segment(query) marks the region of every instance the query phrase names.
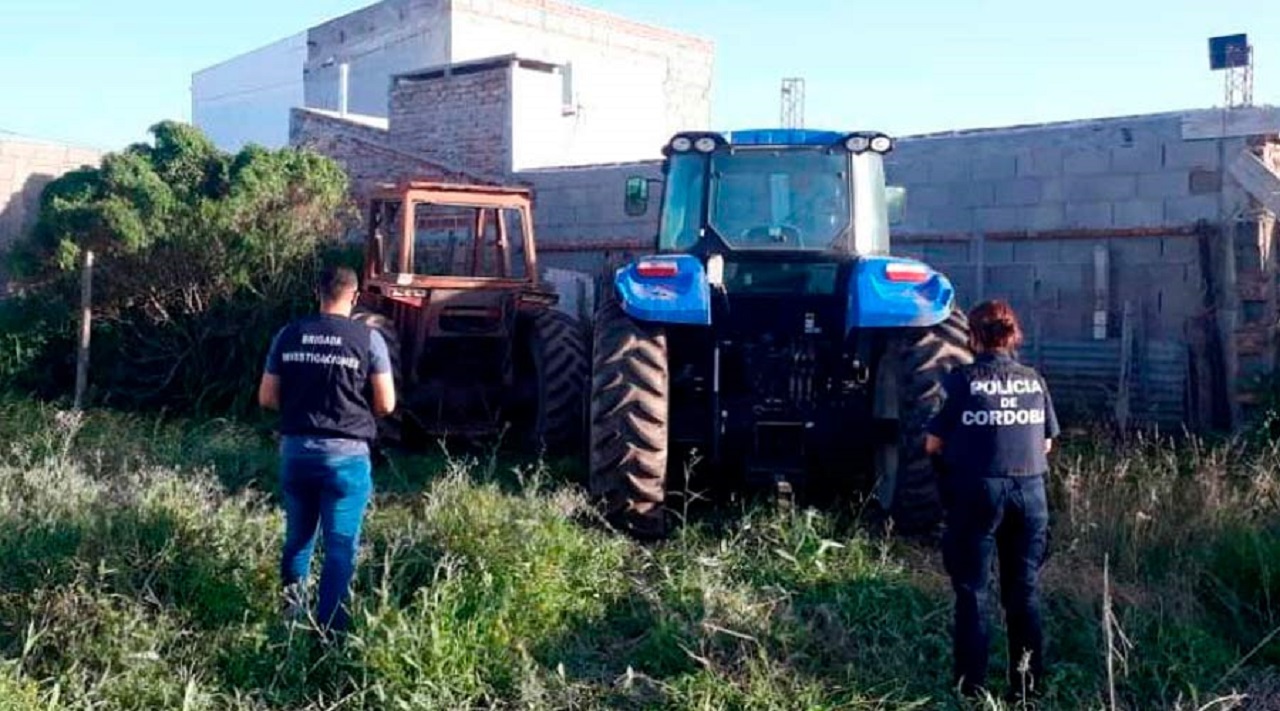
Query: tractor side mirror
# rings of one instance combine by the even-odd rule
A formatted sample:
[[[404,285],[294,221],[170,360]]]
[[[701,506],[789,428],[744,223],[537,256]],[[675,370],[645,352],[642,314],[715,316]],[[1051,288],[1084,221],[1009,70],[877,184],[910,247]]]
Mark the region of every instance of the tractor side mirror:
[[[647,213],[648,209],[650,181],[644,177],[632,176],[626,180],[624,206],[626,215],[633,217],[641,216]]]
[[[903,223],[905,219],[906,199],[907,188],[903,186],[886,186],[886,207],[889,225],[899,225]]]

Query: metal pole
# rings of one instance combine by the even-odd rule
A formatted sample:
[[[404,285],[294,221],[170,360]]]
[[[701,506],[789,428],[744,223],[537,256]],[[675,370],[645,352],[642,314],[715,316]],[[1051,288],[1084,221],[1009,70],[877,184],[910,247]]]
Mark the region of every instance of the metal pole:
[[[92,277],[94,258],[93,250],[86,250],[82,272],[81,307],[81,319],[77,358],[77,367],[73,407],[76,411],[82,409],[87,388],[91,333],[92,315]]]
[[[339,114],[344,117],[348,115],[349,103],[349,64],[343,61],[339,66]]]
[[[986,259],[985,250],[986,240],[984,231],[978,231],[976,234],[975,244],[976,252],[975,257],[977,274],[976,275],[976,293],[975,304],[985,300],[986,292]]]

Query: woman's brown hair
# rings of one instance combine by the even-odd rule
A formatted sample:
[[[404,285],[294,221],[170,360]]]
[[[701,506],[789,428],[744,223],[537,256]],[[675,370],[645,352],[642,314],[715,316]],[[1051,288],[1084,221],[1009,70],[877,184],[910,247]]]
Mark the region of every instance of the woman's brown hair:
[[[969,314],[969,322],[972,340],[977,347],[990,351],[1011,351],[1021,346],[1023,339],[1022,330],[1015,312],[1007,302],[1000,300],[990,300],[977,305]]]

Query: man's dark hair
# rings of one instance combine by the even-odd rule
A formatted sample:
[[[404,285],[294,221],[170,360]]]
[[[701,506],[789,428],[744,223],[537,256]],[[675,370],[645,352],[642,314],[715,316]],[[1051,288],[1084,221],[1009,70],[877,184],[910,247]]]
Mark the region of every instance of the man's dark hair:
[[[338,300],[347,292],[358,288],[358,279],[355,273],[351,268],[344,266],[327,266],[320,272],[316,286],[320,298],[327,302],[333,302]]]

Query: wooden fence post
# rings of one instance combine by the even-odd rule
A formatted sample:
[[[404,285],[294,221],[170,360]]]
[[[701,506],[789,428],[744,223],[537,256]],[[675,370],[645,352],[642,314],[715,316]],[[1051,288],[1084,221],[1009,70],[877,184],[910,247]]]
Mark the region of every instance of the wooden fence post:
[[[86,250],[82,272],[80,333],[77,354],[77,366],[73,408],[80,411],[83,407],[88,380],[92,316],[92,279],[94,256],[92,250]]]

